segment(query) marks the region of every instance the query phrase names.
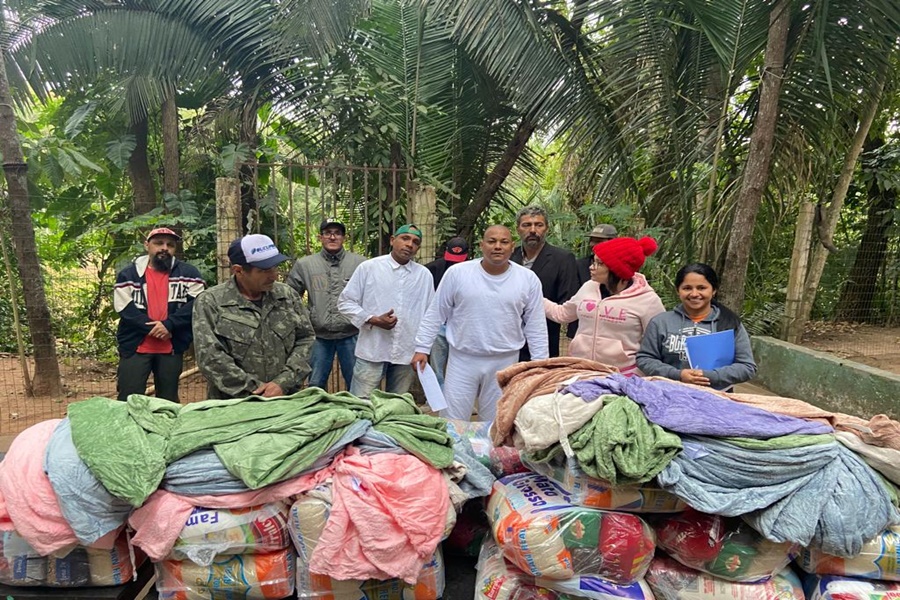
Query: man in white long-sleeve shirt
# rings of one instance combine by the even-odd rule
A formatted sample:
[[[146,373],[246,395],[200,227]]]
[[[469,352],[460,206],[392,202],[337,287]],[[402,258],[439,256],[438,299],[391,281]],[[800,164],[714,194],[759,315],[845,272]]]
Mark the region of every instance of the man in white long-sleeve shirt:
[[[449,418],[470,420],[475,402],[478,398],[478,419],[486,421],[493,420],[501,391],[496,379],[496,372],[517,362],[520,350],[527,341],[533,360],[549,357],[547,326],[543,311],[543,297],[541,283],[537,276],[528,269],[510,262],[513,246],[512,234],[508,228],[495,224],[486,230],[481,243],[483,258],[458,265],[445,274],[418,330],[412,364],[415,369],[423,369],[441,325],[446,324],[446,335],[450,349],[444,388],[445,397],[448,407],[441,415]]]
[[[414,224],[400,226],[391,238],[391,253],[364,262],[358,266],[339,297],[337,308],[360,331],[355,351],[356,361],[351,382],[350,393],[365,399],[380,384],[382,377],[386,379],[386,392],[407,393],[415,375],[410,365],[414,350],[415,335],[421,320],[434,294],[432,275],[426,268],[412,261],[421,244],[422,232]]]

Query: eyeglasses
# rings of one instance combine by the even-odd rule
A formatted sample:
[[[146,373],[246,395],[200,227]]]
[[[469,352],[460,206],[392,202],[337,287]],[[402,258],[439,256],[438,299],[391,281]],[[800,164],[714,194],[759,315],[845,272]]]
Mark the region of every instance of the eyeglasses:
[[[344,234],[340,232],[322,232],[320,235],[325,238],[335,238],[344,237],[345,234]]]

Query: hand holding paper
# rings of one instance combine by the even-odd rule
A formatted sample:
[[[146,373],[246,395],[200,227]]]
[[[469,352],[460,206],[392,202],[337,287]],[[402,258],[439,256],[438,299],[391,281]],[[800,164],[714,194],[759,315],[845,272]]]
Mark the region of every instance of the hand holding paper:
[[[712,370],[734,363],[735,353],[734,329],[727,330],[709,334],[689,337],[685,338],[685,348],[689,363],[692,369]]]
[[[426,361],[423,368],[417,369],[417,373],[425,395],[427,402],[432,410],[436,412],[446,409],[447,405],[441,388],[439,384],[435,373],[430,365]]]

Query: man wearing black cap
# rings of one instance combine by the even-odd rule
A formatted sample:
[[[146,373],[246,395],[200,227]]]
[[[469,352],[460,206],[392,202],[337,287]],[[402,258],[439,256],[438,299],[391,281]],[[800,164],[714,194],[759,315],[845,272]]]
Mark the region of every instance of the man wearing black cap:
[[[311,352],[309,385],[326,389],[335,354],[337,354],[346,389],[350,389],[355,360],[355,349],[359,330],[337,309],[338,298],[355,270],[366,258],[344,249],[346,231],[346,226],[335,218],[323,220],[320,226],[319,240],[323,249],[318,253],[298,259],[294,264],[286,282],[302,296],[307,293],[310,316],[316,337]]]
[[[299,390],[310,371],[308,362],[314,335],[308,312],[299,295],[287,285],[278,281],[278,266],[288,259],[267,235],[251,234],[231,242],[228,252],[232,275],[231,279],[208,290],[196,299],[194,315],[194,333],[197,364],[208,383],[208,397],[217,399],[240,398],[252,395],[271,397],[291,394]]]
[[[124,401],[130,394],[144,394],[149,376],[153,372],[156,397],[178,402],[178,385],[183,363],[183,354],[192,342],[192,309],[195,298],[203,291],[204,281],[196,268],[175,258],[175,252],[180,236],[168,228],[162,227],[151,230],[144,242],[146,253],[118,273],[114,290],[114,307],[120,317],[117,333],[118,350],[120,358],[117,374],[118,399]]]
[[[444,274],[450,267],[468,260],[468,243],[461,237],[453,237],[446,242],[444,256],[424,265],[431,273],[434,280],[434,288],[437,289]],[[449,350],[449,346],[445,335],[446,327],[442,327],[434,342],[429,358],[429,362],[435,372],[439,385],[443,386],[444,376]]]

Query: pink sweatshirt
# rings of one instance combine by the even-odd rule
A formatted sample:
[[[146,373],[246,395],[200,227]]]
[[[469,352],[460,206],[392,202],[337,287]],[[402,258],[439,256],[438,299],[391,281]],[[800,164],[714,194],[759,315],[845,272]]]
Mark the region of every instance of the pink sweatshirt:
[[[562,304],[557,304],[545,299],[544,306],[547,319],[560,323],[579,322],[577,334],[570,343],[568,352],[570,356],[591,359],[617,368],[624,374],[635,373],[640,374],[635,363],[635,356],[648,323],[655,316],[666,311],[661,300],[642,274],[635,272],[632,285],[618,294],[601,299],[599,284],[591,280],[587,281],[570,300]]]

